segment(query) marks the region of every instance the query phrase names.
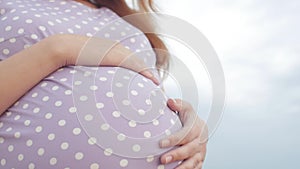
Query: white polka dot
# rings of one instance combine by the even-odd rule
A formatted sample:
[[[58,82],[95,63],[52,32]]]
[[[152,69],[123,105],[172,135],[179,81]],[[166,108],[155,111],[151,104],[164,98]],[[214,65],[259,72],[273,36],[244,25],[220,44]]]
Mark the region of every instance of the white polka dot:
[[[35,169],[35,164],[34,163],[30,163],[28,166],[28,169]]]
[[[97,139],[95,137],[91,137],[88,139],[88,143],[91,145],[93,145],[97,143]]]
[[[104,131],[108,130],[110,126],[108,125],[110,124],[105,123],[101,125],[101,129]]]
[[[131,90],[131,94],[135,96],[139,95],[137,94],[139,93],[135,90]]]
[[[15,138],[20,138],[21,137],[21,133],[19,132],[15,132],[14,135]]]
[[[12,38],[10,39],[9,40],[10,43],[15,43],[16,42],[16,38]]]
[[[112,115],[117,118],[120,117],[120,112],[118,111],[113,111]]]
[[[124,79],[129,80],[131,78],[128,76],[123,76]]]
[[[108,79],[105,77],[100,77],[99,80],[102,81],[106,81]]]
[[[61,78],[60,81],[62,82],[66,82],[67,80],[67,78]]]
[[[35,40],[39,38],[38,37],[36,34],[32,34],[31,37],[31,38]]]
[[[0,163],[1,163],[2,166],[5,166],[6,164],[6,159],[1,159]]]
[[[74,84],[75,85],[77,86],[82,84],[82,81],[75,81]]]
[[[89,71],[85,71],[87,72],[84,72],[84,76],[87,77],[88,77],[93,73]]]
[[[12,127],[10,127],[6,129],[6,132],[10,132],[12,129]]]
[[[116,29],[113,25],[112,27],[111,25],[110,30],[116,30]]]
[[[19,154],[18,157],[18,161],[22,161],[24,159],[24,155],[23,154]]]
[[[61,149],[63,150],[67,150],[69,146],[69,144],[67,142],[63,142],[61,145]]]
[[[156,168],[159,169],[165,169],[165,166],[164,165],[160,165]]]
[[[143,81],[148,82],[148,79],[147,79],[143,77],[143,79],[142,77]],[[153,92],[150,93],[153,94]]]
[[[107,148],[104,150],[104,154],[107,156],[108,156],[112,155],[113,151],[111,148]]]
[[[42,26],[37,27],[42,31],[45,31],[46,29],[46,27]]]
[[[4,143],[5,139],[2,137],[0,137],[0,142],[1,144]]]
[[[78,160],[82,160],[84,156],[82,152],[77,152],[75,155],[75,159]]]
[[[48,23],[51,27],[52,26],[55,24],[51,21],[48,21]]]
[[[108,70],[107,73],[110,74],[114,74],[116,72],[112,70]]]
[[[125,32],[121,32],[121,36],[125,36],[127,34]]]
[[[24,22],[28,23],[32,23],[33,21],[30,19],[28,19]]]
[[[29,104],[24,104],[22,108],[25,109],[27,109],[29,106]]]
[[[8,151],[11,152],[14,150],[14,146],[13,145],[9,145],[8,147]]]
[[[118,133],[117,139],[120,141],[124,141],[126,137],[124,134],[120,133],[119,135]]]
[[[146,99],[145,103],[148,105],[151,105],[152,103],[150,99]]]
[[[135,38],[130,38],[130,42],[133,43],[135,43],[136,42]]]
[[[48,84],[45,82],[44,81],[41,85],[41,87],[46,87]]]
[[[8,117],[12,115],[12,112],[6,112],[6,116]]]
[[[49,100],[49,96],[45,96],[42,98],[42,102],[43,101],[45,102]]]
[[[71,34],[75,33],[74,32],[73,30],[69,28],[67,31]]]
[[[45,116],[46,119],[51,119],[53,115],[51,114],[53,113],[47,113]]]
[[[113,97],[114,95],[114,93],[112,92],[107,92],[106,95],[108,97]]]
[[[49,162],[51,166],[52,165],[55,165],[57,163],[57,159],[54,157],[52,157]]]
[[[149,138],[151,137],[151,132],[149,131],[145,131],[144,133],[144,137]]]
[[[88,99],[88,97],[86,96],[80,96],[80,101],[87,101]]]
[[[159,112],[161,115],[165,114],[164,110],[162,109],[160,109]]]
[[[92,121],[94,117],[90,114],[86,114],[88,115],[85,115],[84,119],[87,121]]]
[[[159,125],[159,121],[156,119],[155,118],[152,122],[154,126],[158,126]]]
[[[122,104],[126,106],[130,105],[130,101],[125,99],[125,100],[122,101]]]
[[[114,85],[117,87],[123,87],[123,84],[119,82],[118,82]]]
[[[166,136],[167,135],[171,135],[171,131],[168,129],[166,130],[165,131]]]
[[[19,28],[21,29],[18,29],[18,34],[23,34],[24,33],[24,29],[23,28]]]
[[[132,146],[132,150],[135,152],[139,152],[141,149],[140,145],[136,144]]]
[[[26,141],[26,145],[29,147],[31,147],[33,145],[33,141],[30,139]]]
[[[62,105],[62,101],[56,101],[55,104],[56,107],[60,107]]]
[[[142,116],[146,114],[146,113],[143,109],[139,109],[138,112],[138,114]]]
[[[128,164],[128,160],[124,159],[123,158],[120,162],[120,166],[122,167],[126,167]]]
[[[36,132],[39,133],[43,130],[42,126],[37,126],[35,129]]]
[[[29,126],[31,123],[31,121],[29,120],[25,120],[24,123],[25,126]]]
[[[130,120],[128,124],[129,124],[130,127],[136,127],[136,122],[132,120]]]
[[[71,95],[72,93],[72,91],[71,90],[67,90],[63,93],[65,93],[65,95]]]
[[[54,91],[58,90],[60,88],[57,86],[53,86],[52,89]]]
[[[50,133],[48,136],[48,140],[52,141],[53,140],[55,139],[55,134],[54,133]]]
[[[60,120],[58,123],[59,126],[65,126],[66,122],[65,120]]]
[[[70,107],[69,110],[70,113],[75,113],[77,111],[76,107]]]
[[[37,152],[38,155],[40,156],[44,155],[45,151],[44,148],[39,148]]]
[[[152,162],[154,160],[154,156],[152,155],[148,156],[147,155],[146,161],[148,162]]]
[[[6,26],[5,29],[5,31],[10,31],[12,28],[12,26]]]
[[[96,107],[99,109],[103,108],[104,106],[104,104],[102,103],[96,103]]]
[[[95,91],[99,88],[95,85],[92,86],[90,86],[90,90]]]
[[[3,126],[3,122],[0,122],[0,128],[4,127]]]
[[[14,119],[15,121],[19,120],[21,116],[19,115],[15,116]]]
[[[74,128],[73,131],[74,136],[75,135],[79,135],[81,133],[81,129],[79,128]]]
[[[95,163],[94,163],[90,165],[90,169],[99,169],[99,164]]]

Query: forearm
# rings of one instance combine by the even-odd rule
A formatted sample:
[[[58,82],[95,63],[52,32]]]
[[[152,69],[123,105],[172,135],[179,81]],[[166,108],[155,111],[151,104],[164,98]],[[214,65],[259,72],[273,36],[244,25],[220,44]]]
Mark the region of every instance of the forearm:
[[[1,98],[0,105],[0,115],[10,106],[35,85],[41,80],[49,74],[59,68],[61,65],[60,61],[55,50],[51,50],[53,49],[49,40],[44,40],[39,43],[12,56],[7,59],[0,62],[0,94]]]

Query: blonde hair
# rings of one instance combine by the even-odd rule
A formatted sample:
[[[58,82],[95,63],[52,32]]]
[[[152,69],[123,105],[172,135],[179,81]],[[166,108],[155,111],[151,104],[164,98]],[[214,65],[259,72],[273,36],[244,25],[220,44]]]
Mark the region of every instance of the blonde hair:
[[[151,44],[151,45],[154,49],[158,49],[159,50],[155,50],[156,56],[156,67],[160,73],[162,77],[165,77],[165,73],[161,70],[168,70],[169,66],[169,57],[168,50],[164,42],[155,34],[151,33],[146,33],[150,31],[147,30],[151,30],[155,29],[155,24],[152,16],[150,19],[147,15],[138,16],[143,18],[135,19],[130,19],[123,16],[125,16],[139,13],[150,12],[155,12],[157,11],[155,7],[154,6],[153,0],[131,0],[132,5],[133,4],[137,4],[135,8],[131,8],[128,3],[124,0],[96,0],[99,6],[104,6],[108,8],[109,8],[125,19],[125,20],[139,29],[143,32],[144,32]]]

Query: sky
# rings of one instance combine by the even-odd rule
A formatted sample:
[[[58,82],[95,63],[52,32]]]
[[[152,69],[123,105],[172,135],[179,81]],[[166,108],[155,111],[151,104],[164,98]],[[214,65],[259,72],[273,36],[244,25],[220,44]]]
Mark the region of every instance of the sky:
[[[208,151],[204,167],[208,169],[282,169],[300,169],[300,85],[300,9],[300,1],[296,0],[281,1],[277,0],[246,0],[240,1],[226,0],[213,0],[209,1],[191,0],[186,1],[178,0],[162,0],[157,2],[164,13],[183,19],[197,27],[208,39],[216,51],[223,67],[226,81],[226,106],[216,131],[212,134],[208,146]],[[194,72],[199,88],[200,106],[198,114],[206,119],[205,111],[209,110],[211,95],[208,79],[205,74],[202,66],[189,63],[188,67]],[[189,55],[184,48],[173,47],[174,51],[184,60]],[[170,96],[178,97],[169,79],[165,85]],[[197,105],[191,100],[192,104]]]

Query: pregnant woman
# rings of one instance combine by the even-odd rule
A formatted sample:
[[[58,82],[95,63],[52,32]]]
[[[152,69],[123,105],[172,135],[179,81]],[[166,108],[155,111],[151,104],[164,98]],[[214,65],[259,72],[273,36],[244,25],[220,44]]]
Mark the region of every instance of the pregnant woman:
[[[109,169],[128,168],[133,169],[150,168],[202,168],[203,161],[205,156],[206,144],[201,144],[201,132],[205,125],[198,117],[189,104],[180,100],[166,100],[163,92],[158,85],[160,82],[157,70],[148,68],[165,68],[168,63],[167,56],[153,50],[155,48],[166,50],[165,46],[157,36],[144,34],[132,24],[119,17],[138,12],[129,8],[125,2],[117,0],[78,1],[66,0],[0,0],[0,113],[0,168],[93,168],[105,168]],[[151,2],[139,1],[141,11],[145,10]],[[146,17],[144,22],[148,21]],[[173,112],[177,111],[178,115]]]

